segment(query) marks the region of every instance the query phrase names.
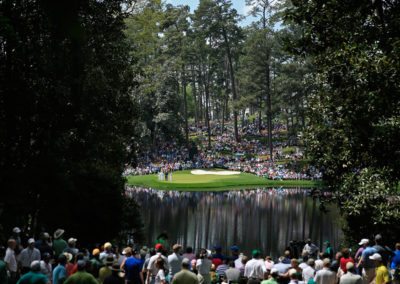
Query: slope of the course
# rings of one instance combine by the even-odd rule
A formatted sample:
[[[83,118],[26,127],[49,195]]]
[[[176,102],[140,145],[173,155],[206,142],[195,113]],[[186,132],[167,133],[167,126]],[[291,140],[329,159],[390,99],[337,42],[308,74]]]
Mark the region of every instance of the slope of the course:
[[[241,173],[237,175],[228,175],[224,176],[207,174],[203,175],[194,175],[189,171],[178,171],[173,173],[173,181],[159,181],[157,175],[128,176],[127,181],[128,185],[139,186],[156,189],[188,191],[220,191],[236,189],[251,188],[262,186],[265,187],[274,187],[278,186],[287,187],[315,187],[319,185],[319,182],[304,180],[270,180],[246,173]]]

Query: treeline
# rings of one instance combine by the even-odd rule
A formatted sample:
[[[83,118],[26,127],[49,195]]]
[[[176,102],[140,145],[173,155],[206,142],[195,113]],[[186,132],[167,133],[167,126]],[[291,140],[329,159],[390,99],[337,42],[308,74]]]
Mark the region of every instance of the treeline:
[[[135,95],[137,102],[141,105],[139,113],[143,144],[156,147],[158,142],[181,136],[183,142],[189,143],[188,132],[188,125],[193,124],[207,129],[209,148],[211,143],[211,121],[219,123],[218,133],[224,133],[227,120],[233,123],[234,139],[240,140],[238,128],[247,120],[246,113],[253,118],[258,118],[260,133],[263,123],[267,125],[268,141],[272,153],[272,134],[273,124],[283,123],[288,125],[292,136],[297,137],[298,132],[306,126],[305,108],[307,95],[311,92],[312,84],[306,77],[312,68],[303,57],[289,53],[286,48],[290,41],[299,37],[299,30],[288,24],[282,22],[282,12],[290,3],[283,3],[272,6],[273,1],[249,1],[248,5],[252,5],[252,12],[258,20],[246,28],[239,25],[242,17],[232,6],[232,2],[223,0],[202,0],[193,12],[186,6],[175,6],[155,0],[136,2],[131,9],[131,15],[127,20],[127,35],[134,50],[136,61],[134,66],[140,87]]]

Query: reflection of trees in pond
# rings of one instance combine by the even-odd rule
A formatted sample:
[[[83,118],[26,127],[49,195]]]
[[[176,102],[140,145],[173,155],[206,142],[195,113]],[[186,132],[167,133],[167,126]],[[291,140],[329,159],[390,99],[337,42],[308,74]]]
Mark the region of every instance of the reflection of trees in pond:
[[[247,252],[256,247],[262,249],[264,253],[271,254],[276,257],[284,250],[291,240],[303,240],[310,237],[320,246],[324,240],[330,240],[333,245],[337,245],[341,234],[337,221],[339,214],[337,209],[333,207],[325,214],[318,209],[319,201],[315,198],[310,197],[310,191],[302,189],[266,189],[234,191],[217,193],[197,192],[160,191],[145,189],[129,189],[129,194],[141,204],[144,221],[147,230],[148,242],[154,242],[156,235],[165,229],[170,235],[170,243],[179,242],[186,246],[192,246],[196,248],[213,246],[219,244],[226,248],[236,243]]]

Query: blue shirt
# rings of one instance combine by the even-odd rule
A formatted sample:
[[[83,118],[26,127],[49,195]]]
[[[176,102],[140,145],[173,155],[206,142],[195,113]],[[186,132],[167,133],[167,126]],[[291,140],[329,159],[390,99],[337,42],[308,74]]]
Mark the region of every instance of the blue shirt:
[[[391,269],[396,269],[396,267],[400,265],[400,250],[396,250],[394,253],[394,255],[392,259],[391,265]]]
[[[56,266],[53,271],[53,284],[59,284],[59,282],[62,278],[63,279],[65,280],[67,277],[67,272],[65,266],[59,264],[59,265]]]
[[[375,253],[377,252],[375,248],[371,247],[367,247],[363,250],[362,255],[363,267],[366,268],[374,268],[375,266],[375,265],[374,261],[369,258],[371,256]]]
[[[139,259],[135,257],[128,257],[125,262],[124,268],[125,272],[125,278],[130,281],[134,283],[140,283],[140,273],[142,269],[144,262],[142,259]]]

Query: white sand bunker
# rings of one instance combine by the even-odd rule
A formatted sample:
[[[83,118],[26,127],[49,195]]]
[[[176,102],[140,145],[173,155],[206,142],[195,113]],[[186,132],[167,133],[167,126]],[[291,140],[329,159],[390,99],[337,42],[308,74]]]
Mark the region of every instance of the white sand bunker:
[[[237,175],[241,173],[242,172],[236,171],[215,171],[197,170],[193,170],[192,169],[191,174],[196,175],[224,175],[222,176],[231,175]]]

